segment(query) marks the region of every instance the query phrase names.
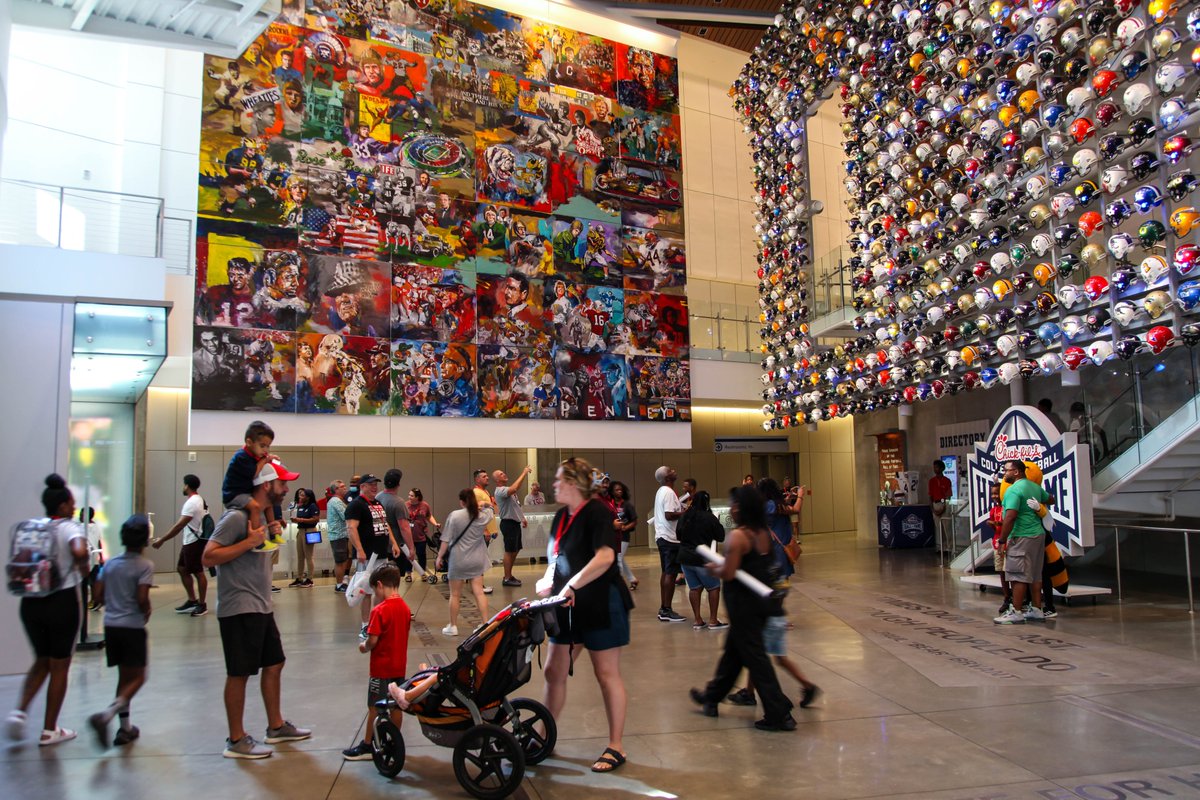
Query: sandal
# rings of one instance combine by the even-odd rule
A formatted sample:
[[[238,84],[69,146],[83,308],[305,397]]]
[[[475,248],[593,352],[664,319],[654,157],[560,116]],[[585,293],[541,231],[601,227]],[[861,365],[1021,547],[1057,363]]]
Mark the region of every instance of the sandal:
[[[618,751],[611,747],[605,749],[602,755],[596,760],[591,768],[592,772],[601,773],[613,772],[626,762],[626,757]]]
[[[406,576],[405,574],[405,582],[408,583],[412,583],[413,579],[411,574],[407,574]]]
[[[629,587],[631,591],[636,591],[638,588],[638,581],[636,580],[631,581],[631,582]]]
[[[50,746],[74,739],[77,735],[75,731],[59,727],[54,730],[43,730],[39,742],[39,746]]]

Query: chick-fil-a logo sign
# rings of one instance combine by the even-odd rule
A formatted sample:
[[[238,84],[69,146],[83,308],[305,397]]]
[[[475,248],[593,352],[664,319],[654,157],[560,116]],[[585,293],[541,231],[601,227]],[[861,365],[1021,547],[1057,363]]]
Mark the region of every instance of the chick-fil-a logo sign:
[[[984,441],[977,442],[967,460],[968,488],[972,536],[991,539],[992,529],[988,523],[991,504],[990,492],[992,484],[1001,479],[1005,461],[1018,460],[1036,464],[1043,472],[1042,486],[1054,499],[1049,518],[1053,523],[1051,531],[1055,539],[1068,555],[1080,555],[1093,544],[1091,475],[1089,447],[1078,443],[1076,433],[1060,434],[1048,417],[1033,406],[1014,406],[1006,411],[995,424]]]

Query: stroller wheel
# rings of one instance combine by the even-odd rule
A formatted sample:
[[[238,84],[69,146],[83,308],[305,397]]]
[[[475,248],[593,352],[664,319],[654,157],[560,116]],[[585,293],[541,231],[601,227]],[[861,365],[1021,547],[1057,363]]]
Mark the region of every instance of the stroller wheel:
[[[405,763],[406,751],[405,744],[399,729],[390,719],[381,718],[376,721],[374,734],[373,751],[372,759],[379,773],[391,779],[401,772]]]
[[[454,748],[453,761],[455,775],[462,787],[473,796],[482,800],[498,800],[509,796],[518,789],[524,777],[525,763],[524,752],[517,740],[509,731],[492,724],[481,724],[468,729]]]
[[[505,726],[511,728],[524,752],[526,763],[532,765],[540,763],[552,753],[556,744],[557,736],[556,722],[547,708],[539,702],[528,698],[516,698],[511,703],[515,715]]]

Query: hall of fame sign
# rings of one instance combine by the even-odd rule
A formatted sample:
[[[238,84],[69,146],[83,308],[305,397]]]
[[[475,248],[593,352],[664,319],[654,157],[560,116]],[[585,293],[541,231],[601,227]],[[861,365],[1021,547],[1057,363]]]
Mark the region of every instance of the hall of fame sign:
[[[1094,544],[1090,458],[1089,446],[1079,443],[1076,433],[1060,434],[1049,418],[1033,406],[1013,406],[998,419],[985,440],[974,445],[974,452],[968,456],[968,492],[972,538],[991,537],[992,529],[988,523],[990,507],[990,485],[1001,478],[1004,461],[1016,459],[1037,464],[1043,471],[1043,488],[1054,498],[1049,517],[1053,522],[1051,533],[1065,555],[1078,556]]]

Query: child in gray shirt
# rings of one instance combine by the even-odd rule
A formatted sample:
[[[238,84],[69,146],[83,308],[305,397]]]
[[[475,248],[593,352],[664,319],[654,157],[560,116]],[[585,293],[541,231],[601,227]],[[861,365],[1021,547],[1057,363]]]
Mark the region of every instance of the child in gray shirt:
[[[130,723],[129,707],[133,697],[145,682],[147,659],[147,635],[145,627],[151,613],[149,593],[153,580],[153,563],[141,554],[149,540],[149,524],[146,515],[132,515],[122,526],[120,534],[125,551],[105,563],[98,576],[95,588],[95,597],[106,605],[104,619],[108,667],[118,667],[118,685],[115,699],[105,710],[92,715],[89,720],[102,748],[108,748],[108,726],[114,716],[120,715],[120,727],[111,744],[118,746],[127,744],[138,738],[140,731]]]

